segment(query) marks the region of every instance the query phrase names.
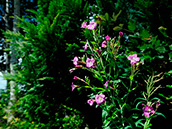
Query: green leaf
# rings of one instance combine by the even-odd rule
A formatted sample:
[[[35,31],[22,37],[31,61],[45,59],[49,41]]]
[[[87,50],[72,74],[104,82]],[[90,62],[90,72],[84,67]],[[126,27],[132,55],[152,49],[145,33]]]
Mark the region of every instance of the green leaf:
[[[108,114],[109,113],[105,110],[103,110],[102,113],[102,118],[105,119],[107,118]]]
[[[152,57],[148,55],[144,56],[144,59],[151,59]]]
[[[143,30],[140,32],[140,36],[142,40],[147,40],[145,39],[149,38],[150,35],[148,31],[147,30]]]
[[[162,113],[158,112],[154,113],[157,115],[163,116],[162,117],[166,118]]]
[[[144,50],[148,48],[148,46],[146,44],[139,47],[139,48]]]
[[[132,34],[128,35],[130,37],[137,38],[139,36],[135,35],[130,35]]]
[[[50,80],[54,78],[51,77],[43,77],[41,78],[36,79],[38,80]]]
[[[121,14],[122,10],[121,10],[118,12],[119,13],[114,16],[114,20],[115,22],[120,14]]]
[[[96,18],[100,17],[101,19],[101,20],[105,21],[107,20],[103,17],[105,16],[100,15],[98,16],[96,16]]]
[[[103,121],[103,129],[110,129],[110,126],[109,125],[111,121],[106,119]]]
[[[162,46],[155,49],[160,53],[165,53],[166,51],[165,47]]]
[[[75,43],[72,44],[66,43],[67,47],[65,51],[65,52],[77,49],[78,48],[80,48],[79,45],[78,45]],[[81,50],[83,50],[82,48]],[[84,50],[84,52],[85,52],[85,51]]]
[[[144,125],[142,121],[146,119],[139,119],[135,124],[137,128],[139,125],[139,124],[143,126],[144,126]]]
[[[114,84],[122,82],[121,81],[121,79],[116,80],[112,81]]]
[[[160,45],[160,40],[157,40],[155,43],[155,47],[159,47]]]
[[[162,56],[156,56],[160,59],[163,59],[164,58],[163,54]]]
[[[161,26],[157,29],[162,30],[166,30],[168,29],[162,26]]]
[[[172,53],[168,53],[169,57],[171,58],[170,61],[172,61]]]
[[[172,74],[172,70],[171,70],[167,72],[170,74]]]
[[[169,36],[166,34],[166,32],[167,28],[166,28],[162,26],[161,25],[158,29],[163,35],[165,37]]]
[[[135,22],[134,22],[130,20],[128,23],[128,28],[130,31],[134,31],[136,29],[136,25]]]
[[[123,24],[119,24],[119,28],[120,26],[121,28],[125,25]]]
[[[170,45],[169,46],[170,50],[172,50],[172,44]]]
[[[122,29],[120,26],[117,26],[113,28],[114,31],[118,31]]]
[[[132,127],[131,126],[128,126],[124,127],[124,129],[132,129]]]
[[[2,50],[4,51],[11,51],[13,49],[7,48],[5,49]]]
[[[105,13],[105,18],[108,22],[109,20],[109,14],[107,13]]]
[[[172,85],[166,85],[166,87],[171,88],[172,88]]]
[[[164,94],[158,93],[158,95],[164,98],[167,98]]]
[[[97,90],[105,91],[105,89],[104,88],[96,87],[94,88]]]

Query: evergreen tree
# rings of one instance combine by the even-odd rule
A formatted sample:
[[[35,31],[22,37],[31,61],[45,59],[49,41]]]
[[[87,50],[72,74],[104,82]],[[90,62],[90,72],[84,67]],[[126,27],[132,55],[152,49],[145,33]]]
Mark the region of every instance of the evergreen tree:
[[[10,80],[15,82],[17,87],[15,92],[17,101],[13,107],[13,111],[16,111],[14,115],[15,117],[14,122],[15,124],[9,126],[14,128],[18,126],[28,128],[26,127],[35,128],[33,127],[57,128],[65,126],[65,116],[70,115],[69,119],[80,119],[79,123],[75,122],[71,123],[73,127],[81,126],[83,118],[79,116],[78,112],[67,106],[68,102],[67,101],[71,92],[71,82],[66,82],[67,78],[69,75],[69,66],[72,55],[68,55],[66,51],[67,47],[69,49],[77,48],[79,44],[80,34],[80,26],[83,20],[88,14],[87,4],[83,4],[81,0],[74,0],[70,1],[60,0],[54,0],[49,2],[47,7],[48,9],[46,13],[42,11],[42,6],[39,7],[39,13],[33,10],[30,12],[34,13],[36,17],[30,17],[36,21],[36,24],[28,21],[23,17],[18,25],[22,29],[20,33],[15,33],[8,30],[5,34],[7,43],[8,42],[15,47],[11,49],[13,49],[16,53],[16,57],[22,59],[22,62],[20,64],[16,63],[14,68],[17,73],[11,74],[5,74],[6,79]],[[69,111],[69,115],[65,113],[64,110]],[[22,125],[23,121],[25,124]]]

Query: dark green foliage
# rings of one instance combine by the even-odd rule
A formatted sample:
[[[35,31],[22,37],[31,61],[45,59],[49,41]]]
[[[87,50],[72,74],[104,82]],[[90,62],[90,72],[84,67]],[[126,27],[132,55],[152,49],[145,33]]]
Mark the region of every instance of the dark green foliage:
[[[17,25],[22,29],[21,33],[15,33],[8,31],[5,34],[7,42],[14,46],[16,51],[17,57],[22,59],[22,62],[15,67],[16,73],[15,75],[8,74],[4,75],[7,80],[14,80],[17,84],[16,92],[17,100],[16,104],[13,107],[13,111],[15,111],[15,117],[14,124],[10,126],[15,128],[20,126],[20,128],[24,127],[26,128],[30,126],[34,128],[38,127],[49,128],[58,128],[63,126],[72,127],[79,127],[83,122],[83,117],[78,116],[78,112],[71,108],[70,110],[76,113],[68,112],[70,113],[65,113],[63,105],[68,104],[68,100],[71,93],[71,82],[67,80],[69,75],[68,68],[71,63],[71,57],[75,56],[71,54],[69,59],[69,53],[64,51],[68,48],[67,44],[79,43],[79,39],[81,38],[79,31],[80,30],[81,20],[88,14],[87,5],[83,4],[81,0],[68,2],[63,0],[53,0],[43,6],[40,6],[39,10],[40,12],[31,11],[36,17],[34,18],[37,24],[28,22],[24,17],[20,19],[20,23]],[[64,125],[67,124],[71,124],[69,119],[76,119],[79,121],[70,125]],[[36,123],[32,126],[28,123],[33,123],[31,122]],[[47,11],[43,12],[44,8],[47,8]],[[72,117],[67,119],[66,116]]]

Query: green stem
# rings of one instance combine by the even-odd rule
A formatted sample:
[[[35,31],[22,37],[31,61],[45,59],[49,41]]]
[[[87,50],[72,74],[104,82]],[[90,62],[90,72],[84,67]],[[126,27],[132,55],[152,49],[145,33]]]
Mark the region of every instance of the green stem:
[[[131,91],[132,84],[133,80],[131,78],[130,81],[130,86],[128,90],[127,96],[125,100],[125,105],[127,102],[129,94]],[[131,76],[133,76],[132,74]]]
[[[124,118],[123,114],[123,110],[122,109],[125,104],[121,107],[121,105],[119,105],[121,113],[122,122],[122,126],[125,127],[124,121],[123,118]]]
[[[146,119],[146,121],[144,125],[144,128],[142,129],[147,129],[150,122],[150,119]]]

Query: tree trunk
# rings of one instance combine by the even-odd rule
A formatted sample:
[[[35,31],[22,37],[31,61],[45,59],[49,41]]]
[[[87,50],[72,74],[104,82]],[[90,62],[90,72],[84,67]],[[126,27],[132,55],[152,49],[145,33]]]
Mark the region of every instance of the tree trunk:
[[[20,17],[18,16],[20,16],[20,0],[14,0],[14,15],[13,28],[13,32],[16,33],[19,31],[19,27],[15,24],[18,23],[19,21],[16,16]],[[15,91],[16,83],[14,81],[10,81],[10,94],[9,109],[12,105],[13,107],[13,105],[16,100]],[[17,63],[17,59],[15,50],[14,46],[11,46],[12,50],[11,52],[10,63],[10,71],[12,75],[15,73],[14,67],[15,66],[13,65]],[[8,121],[8,123],[14,118],[14,114],[10,111],[9,114],[7,123]]]
[[[4,19],[5,23],[5,30],[6,32],[9,28],[9,0],[6,0],[5,7],[5,15]],[[7,72],[10,72],[9,63],[10,65],[9,60],[9,52],[8,51],[4,52],[7,54],[5,54],[6,64],[6,68],[5,68]],[[3,43],[5,44],[5,48],[9,48],[9,47],[8,43]]]

